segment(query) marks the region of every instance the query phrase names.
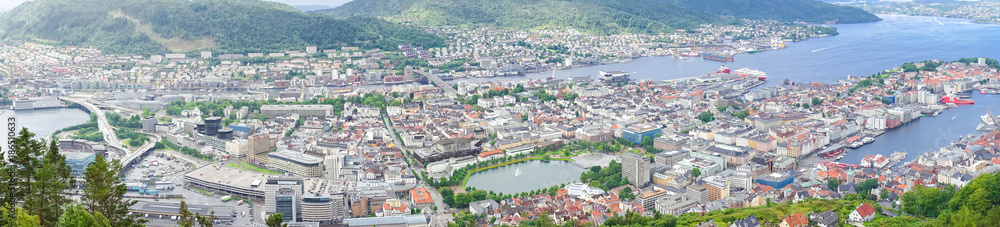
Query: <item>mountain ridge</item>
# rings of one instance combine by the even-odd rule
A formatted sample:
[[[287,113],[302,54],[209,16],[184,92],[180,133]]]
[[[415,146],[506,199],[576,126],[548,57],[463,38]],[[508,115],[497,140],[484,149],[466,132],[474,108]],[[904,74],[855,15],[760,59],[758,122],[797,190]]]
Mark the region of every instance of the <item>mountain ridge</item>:
[[[859,23],[880,21],[881,19],[874,15],[857,8],[846,6],[840,6],[824,2],[812,0],[660,0],[660,1],[693,10],[706,12],[721,16],[729,16],[738,18],[755,20],[768,19],[790,22],[825,23]]]
[[[338,7],[320,12],[342,18],[354,16],[377,17],[421,25],[496,26],[523,30],[546,26],[572,27],[598,34],[634,32],[645,33],[662,33],[680,29],[691,29],[705,23],[733,24],[739,19],[772,19],[788,22],[829,23],[854,23],[880,21],[878,17],[859,9],[810,0],[635,0],[613,1],[573,0],[499,0],[495,1],[475,0],[462,1],[454,0],[355,0]]]
[[[26,2],[0,16],[0,37],[4,40],[32,41],[48,44],[95,46],[108,53],[134,53],[149,54],[172,53],[191,53],[201,50],[211,50],[223,53],[280,52],[314,46],[324,49],[346,46],[358,46],[374,48],[388,48],[406,42],[429,47],[443,45],[443,39],[424,31],[374,18],[346,18],[336,19],[319,15],[304,13],[287,4],[257,0],[196,0],[190,1],[170,0],[35,0]]]
[[[635,33],[662,33],[680,29],[691,29],[705,23],[735,23],[735,20],[724,19],[707,13],[693,11],[651,0],[633,0],[611,1],[589,0],[464,0],[356,0],[322,13],[342,18],[355,16],[370,17],[380,17],[417,24],[437,26],[447,25],[495,26],[518,29],[532,29],[549,26],[573,27],[580,30],[601,34],[630,32]]]

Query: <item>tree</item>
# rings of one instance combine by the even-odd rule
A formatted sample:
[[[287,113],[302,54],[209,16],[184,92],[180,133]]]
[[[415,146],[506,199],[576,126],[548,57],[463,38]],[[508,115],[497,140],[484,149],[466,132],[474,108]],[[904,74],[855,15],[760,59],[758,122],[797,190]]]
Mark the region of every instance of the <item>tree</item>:
[[[653,141],[651,137],[647,136],[644,136],[640,144],[640,145],[645,146],[651,146],[653,145]]]
[[[693,178],[698,178],[701,174],[701,172],[699,168],[696,167],[692,169],[692,173],[691,173]]]
[[[872,189],[876,189],[879,185],[876,179],[869,179],[864,181],[857,186],[855,187],[855,191],[859,194],[863,195],[867,197]]]
[[[104,217],[100,212],[92,214],[86,211],[82,205],[72,205],[67,208],[61,217],[60,215],[59,221],[55,226],[64,227],[74,227],[78,226],[97,227],[110,227],[112,226],[108,219]]]
[[[196,212],[196,219],[198,224],[203,227],[213,227],[213,222],[215,217],[214,213],[215,214],[214,210],[207,216],[203,216]]]
[[[836,191],[838,188],[840,184],[839,180],[835,178],[830,178],[829,180],[828,178],[828,183],[827,185],[830,190]]]
[[[40,168],[35,169],[35,178],[30,182],[31,188],[22,206],[30,213],[38,216],[42,225],[47,226],[54,226],[57,222],[63,211],[62,207],[70,202],[61,192],[73,184],[73,180],[69,166],[65,163],[65,157],[61,155],[55,141],[50,141],[48,149],[46,150],[42,159]],[[36,142],[40,145],[44,144],[44,140]]]
[[[184,200],[182,200],[179,206],[179,217],[176,223],[182,227],[193,227],[195,224],[195,216],[189,211],[188,206]]]
[[[631,187],[626,187],[619,191],[619,198],[625,200],[629,200],[634,199],[635,195],[634,195],[632,190]]]
[[[86,169],[84,176],[87,184],[83,186],[83,193],[81,201],[89,212],[105,214],[114,226],[140,226],[149,220],[139,218],[135,215],[129,215],[128,209],[138,201],[124,199],[127,188],[121,181],[119,177],[119,171],[122,167],[120,163],[116,160],[109,161],[102,155],[97,155],[92,163]]]
[[[818,98],[819,97],[814,97],[812,100],[812,105],[814,106],[818,106],[818,105],[822,104],[823,101]]]
[[[269,216],[266,220],[266,225],[269,227],[287,227],[287,223],[282,224],[283,220],[283,214],[281,213],[274,213]]]
[[[3,215],[0,218],[0,224],[3,224],[3,226],[28,226],[32,227],[37,226],[41,226],[40,219],[38,216],[32,215],[26,211],[18,207],[12,207],[8,205],[4,205],[0,210],[0,215]]]
[[[715,119],[713,114],[710,112],[706,111],[701,113],[698,115],[699,121],[700,119],[703,123],[707,123],[712,121]]]

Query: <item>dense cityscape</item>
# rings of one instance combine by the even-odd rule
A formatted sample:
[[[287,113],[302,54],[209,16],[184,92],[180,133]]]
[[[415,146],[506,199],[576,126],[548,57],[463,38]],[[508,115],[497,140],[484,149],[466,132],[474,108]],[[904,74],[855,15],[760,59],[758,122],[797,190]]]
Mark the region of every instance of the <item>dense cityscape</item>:
[[[297,46],[282,52],[203,50],[157,54],[115,54],[98,45],[66,45],[44,40],[3,39],[0,45],[0,114],[7,123],[0,200],[3,204],[0,226],[653,226],[1000,226],[1000,115],[993,115],[985,98],[1000,94],[1000,63],[992,55],[904,62],[863,75],[811,81],[772,75],[755,67],[726,67],[745,56],[765,57],[813,40],[838,36],[837,26],[754,18],[727,23],[709,23],[668,33],[596,34],[561,25],[527,30],[492,26],[430,26],[406,16],[403,25],[442,38],[443,45],[423,46],[405,41],[386,49],[384,45]],[[913,152],[902,145],[918,138],[894,139],[900,149],[864,150],[889,135],[933,119],[979,123],[959,136],[937,131],[941,146]],[[557,77],[559,71],[621,65],[647,58],[668,59],[655,64],[718,64],[719,69],[659,79],[624,68]],[[948,14],[918,4],[904,11],[892,4],[855,6],[873,12],[968,18],[989,23],[996,2],[979,2],[958,8]],[[954,112],[972,106],[987,106],[983,116],[958,119]]]

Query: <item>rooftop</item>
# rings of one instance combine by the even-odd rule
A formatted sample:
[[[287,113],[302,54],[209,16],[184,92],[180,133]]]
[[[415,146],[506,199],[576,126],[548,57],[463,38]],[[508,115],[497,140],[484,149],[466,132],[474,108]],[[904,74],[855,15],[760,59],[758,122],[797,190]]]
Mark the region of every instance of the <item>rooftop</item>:
[[[245,188],[249,189],[254,182],[260,180],[266,180],[270,175],[260,174],[262,173],[246,170],[242,170],[218,165],[216,164],[206,166],[192,171],[185,175],[194,178],[203,180],[209,182],[213,182],[240,188]]]
[[[315,165],[320,163],[324,160],[322,158],[309,155],[303,153],[290,150],[280,150],[282,151],[273,152],[267,155],[270,157],[275,157],[283,159],[305,165]]]

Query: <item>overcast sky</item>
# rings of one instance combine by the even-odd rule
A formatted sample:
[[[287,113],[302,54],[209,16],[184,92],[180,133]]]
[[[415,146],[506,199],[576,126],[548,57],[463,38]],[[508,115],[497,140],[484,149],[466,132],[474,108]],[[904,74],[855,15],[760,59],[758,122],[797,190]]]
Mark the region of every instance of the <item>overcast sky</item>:
[[[269,0],[273,1],[285,3],[291,5],[324,5],[333,7],[341,5],[352,0]],[[5,11],[9,10],[28,0],[0,0],[0,11]]]

